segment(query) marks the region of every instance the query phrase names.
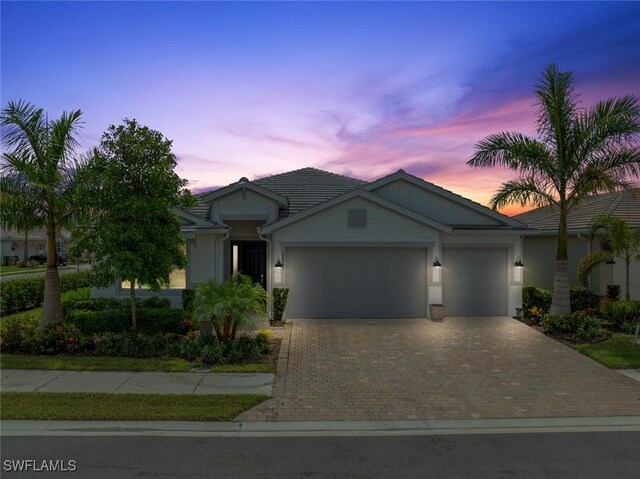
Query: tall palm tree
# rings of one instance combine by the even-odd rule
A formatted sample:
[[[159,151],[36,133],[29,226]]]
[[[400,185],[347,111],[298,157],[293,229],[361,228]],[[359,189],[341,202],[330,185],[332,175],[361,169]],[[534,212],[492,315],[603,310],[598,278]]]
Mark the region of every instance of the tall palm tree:
[[[591,225],[591,235],[594,236],[600,232],[604,232],[605,234],[602,244],[602,250],[592,252],[584,256],[580,261],[578,265],[578,275],[584,283],[591,271],[598,265],[604,262],[611,261],[615,257],[624,259],[626,268],[625,273],[626,284],[625,285],[625,298],[630,301],[630,261],[635,260],[640,261],[640,227],[632,227],[626,222],[618,218],[606,215],[603,215],[596,218]]]
[[[537,127],[538,138],[531,138],[521,133],[505,132],[490,135],[476,144],[476,152],[467,163],[474,167],[505,167],[519,173],[519,178],[504,183],[490,201],[490,205],[495,209],[514,203],[525,205],[554,207],[559,210],[558,237],[554,275],[554,288],[551,313],[570,313],[567,238],[567,218],[570,210],[588,196],[631,186],[630,180],[640,175],[640,151],[638,144],[640,129],[640,103],[638,98],[632,95],[604,100],[587,109],[581,108],[579,98],[575,91],[571,72],[561,72],[552,63],[544,71],[536,90],[538,108]]]
[[[40,322],[40,330],[44,329],[46,325],[63,319],[61,300],[60,280],[57,265],[56,237],[60,231],[71,223],[74,214],[73,189],[73,178],[78,165],[74,158],[74,149],[77,145],[76,133],[80,126],[81,111],[63,112],[59,119],[49,121],[43,109],[23,101],[9,102],[0,115],[0,124],[3,128],[3,142],[7,150],[2,156],[1,172],[3,176],[2,201],[6,201],[10,198],[22,198],[26,201],[34,201],[37,206],[31,219],[47,232],[47,263],[42,314]]]

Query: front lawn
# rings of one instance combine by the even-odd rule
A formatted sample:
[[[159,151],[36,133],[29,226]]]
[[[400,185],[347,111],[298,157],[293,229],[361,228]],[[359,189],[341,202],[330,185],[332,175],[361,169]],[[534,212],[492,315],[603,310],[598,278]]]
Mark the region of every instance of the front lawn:
[[[267,399],[265,395],[190,395],[79,393],[49,393],[1,392],[0,397],[2,405],[0,416],[1,420],[139,420],[162,421],[231,421],[240,414]]]
[[[574,349],[610,368],[619,369],[636,368],[640,368],[640,346],[633,347],[631,344],[632,335],[616,333],[609,339],[598,343],[582,344],[577,344],[571,345]]]
[[[151,371],[176,372],[187,372],[197,367],[201,367],[201,363],[197,361],[189,361],[179,358],[139,358],[96,356],[60,356],[4,354],[0,354],[0,368],[7,369],[33,369],[56,370],[91,371],[130,371],[134,372]],[[276,365],[272,362],[268,363],[218,364],[212,365],[211,372],[220,373],[272,373],[276,371]]]
[[[1,354],[0,359],[0,368],[7,369],[34,369],[57,370],[92,371],[132,371],[136,372],[145,371],[187,372],[201,364],[199,362],[176,358],[138,358],[95,356],[41,356],[9,354]]]

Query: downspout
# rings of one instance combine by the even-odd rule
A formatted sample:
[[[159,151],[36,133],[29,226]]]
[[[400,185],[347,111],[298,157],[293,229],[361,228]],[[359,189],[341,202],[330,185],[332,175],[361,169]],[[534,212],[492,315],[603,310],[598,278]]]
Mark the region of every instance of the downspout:
[[[226,241],[229,237],[231,232],[230,227],[225,234],[222,237],[215,240],[215,244],[214,265],[214,276],[216,280],[222,282],[222,278],[217,278],[217,266],[218,260],[217,262],[218,254],[218,242],[222,241],[222,242]],[[225,252],[222,252],[222,256],[224,256],[223,253]],[[223,275],[224,277],[224,273],[223,271]]]
[[[587,255],[591,253],[592,251],[592,238],[583,236],[583,233],[577,233],[577,238],[587,241]],[[592,289],[592,274],[590,273],[587,279],[587,284],[589,289]]]
[[[267,316],[268,318],[272,317],[270,295],[272,288],[272,269],[271,265],[272,259],[272,240],[264,236],[261,232],[261,226],[256,228],[259,239],[267,243],[267,250],[268,254],[267,263]]]

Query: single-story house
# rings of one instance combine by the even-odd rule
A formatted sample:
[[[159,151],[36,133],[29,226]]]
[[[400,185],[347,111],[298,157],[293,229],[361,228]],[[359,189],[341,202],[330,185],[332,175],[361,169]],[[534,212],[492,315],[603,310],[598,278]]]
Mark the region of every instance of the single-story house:
[[[178,307],[182,290],[214,278],[224,280],[236,272],[246,273],[269,290],[273,287],[288,287],[290,291],[286,314],[290,318],[365,318],[428,317],[430,304],[444,304],[448,316],[514,315],[521,304],[523,268],[516,265],[523,257],[523,236],[530,230],[525,224],[400,170],[388,176],[369,182],[312,168],[305,168],[250,181],[246,178],[198,197],[198,206],[180,212],[182,234],[186,239],[189,267],[175,272],[164,294]],[[96,291],[98,295],[129,295],[121,284],[112,289]]]
[[[43,254],[47,254],[47,238],[46,231],[42,228],[37,228],[25,234],[14,229],[9,229],[0,227],[0,255],[3,265],[11,265],[25,257],[25,247],[27,258],[37,255]],[[70,239],[70,235],[68,231],[64,231],[58,235],[56,243],[58,252],[64,253],[66,246]]]
[[[567,222],[568,230],[568,245],[570,280],[571,284],[579,284],[577,273],[577,265],[583,256],[601,248],[602,234],[592,238],[589,233],[590,224],[599,215],[610,215],[623,220],[633,227],[640,227],[640,189],[635,189],[603,194],[587,198],[570,210]],[[543,207],[518,215],[513,218],[538,231],[528,234],[524,239],[524,257],[527,261],[525,284],[549,289],[553,284],[553,271],[556,252],[559,217],[558,209],[554,207]],[[616,284],[621,286],[621,297],[625,297],[626,288],[625,275],[625,261],[620,258],[614,258],[615,264],[603,264],[595,268],[590,276],[589,285],[597,295],[606,295],[606,284]],[[640,263],[634,260],[630,266],[631,288],[631,299],[640,299]]]

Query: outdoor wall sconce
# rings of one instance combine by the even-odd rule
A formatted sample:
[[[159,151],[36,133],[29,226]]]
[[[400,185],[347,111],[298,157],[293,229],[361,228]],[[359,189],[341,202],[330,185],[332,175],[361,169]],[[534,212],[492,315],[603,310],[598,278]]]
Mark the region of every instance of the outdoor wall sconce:
[[[522,262],[521,257],[518,257],[515,262],[515,267],[522,268],[524,266]]]
[[[276,269],[277,268],[283,268],[283,263],[281,262],[279,256],[275,264]]]
[[[442,267],[441,263],[440,262],[438,256],[436,256],[434,260],[433,265],[434,267],[438,268]]]
[[[433,263],[432,279],[434,283],[440,283],[441,279],[441,268],[442,266],[439,260],[438,256],[435,256]]]
[[[517,257],[515,264],[514,281],[518,282],[518,283],[522,281],[522,277],[523,263],[521,259],[521,257]]]
[[[280,257],[279,256],[275,264],[274,278],[273,276],[273,278],[274,282],[279,284],[282,283],[282,278],[283,264],[280,259]]]

